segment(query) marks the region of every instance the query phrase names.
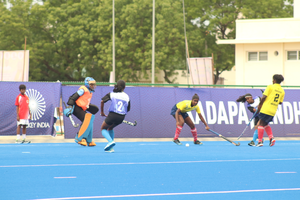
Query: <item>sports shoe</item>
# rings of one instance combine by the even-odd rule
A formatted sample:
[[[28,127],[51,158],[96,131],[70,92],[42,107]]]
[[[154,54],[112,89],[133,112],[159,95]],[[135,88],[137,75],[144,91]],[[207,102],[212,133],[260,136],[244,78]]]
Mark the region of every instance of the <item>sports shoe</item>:
[[[104,149],[105,151],[109,151],[110,150],[116,145],[114,141],[113,141],[109,143],[108,143]]]
[[[79,144],[83,146],[87,146],[87,143],[85,139],[81,139],[83,140],[76,142]]]
[[[276,140],[273,138],[271,138],[270,141],[269,145],[270,147],[275,145]]]
[[[258,147],[262,147],[263,146],[263,142],[257,142],[259,143],[255,146]]]
[[[254,141],[250,141],[252,142],[248,143],[249,146],[255,146],[255,145]]]
[[[91,147],[96,146],[96,143],[93,141],[89,143],[88,146]]]
[[[24,144],[28,144],[32,142],[30,141],[26,141],[28,140],[23,139],[21,143]]]
[[[174,143],[178,145],[182,145],[182,143],[177,139],[172,141],[174,142]]]
[[[114,153],[114,149],[112,148],[109,150],[105,150],[106,153]]]
[[[198,145],[202,145],[203,143],[201,141],[197,140],[193,142],[195,143],[193,144]]]
[[[22,143],[22,140],[18,139],[20,140],[16,139],[15,143],[19,143],[18,144]]]

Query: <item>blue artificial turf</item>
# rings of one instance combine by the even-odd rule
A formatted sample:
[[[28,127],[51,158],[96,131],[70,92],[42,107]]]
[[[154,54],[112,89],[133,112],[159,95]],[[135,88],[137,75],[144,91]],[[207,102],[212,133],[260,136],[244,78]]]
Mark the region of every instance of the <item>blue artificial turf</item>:
[[[107,143],[98,143],[96,147],[83,147],[73,143],[17,144],[0,144],[1,199],[5,200],[42,199],[108,199],[112,198],[121,199],[248,199],[297,199],[300,195],[300,141],[277,141],[274,147],[269,147],[267,143],[262,147],[249,147],[246,141],[242,141],[240,146],[235,146],[225,141],[204,141],[202,146],[196,146],[191,141],[189,147],[177,145],[171,142],[116,142],[115,153],[106,153],[102,150]]]

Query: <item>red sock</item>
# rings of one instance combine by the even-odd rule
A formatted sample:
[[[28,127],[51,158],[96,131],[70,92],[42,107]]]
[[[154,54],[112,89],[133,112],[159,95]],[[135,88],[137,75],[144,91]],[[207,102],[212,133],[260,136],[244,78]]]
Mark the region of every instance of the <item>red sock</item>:
[[[177,126],[176,128],[174,140],[177,140],[183,127],[181,126]]]
[[[264,127],[265,130],[269,138],[269,139],[273,138],[272,130],[270,126],[268,125]]]
[[[197,139],[197,129],[195,128],[193,129],[191,129],[192,134],[194,138],[194,141],[198,140]]]
[[[258,142],[262,142],[264,131],[264,127],[262,126],[258,126]]]

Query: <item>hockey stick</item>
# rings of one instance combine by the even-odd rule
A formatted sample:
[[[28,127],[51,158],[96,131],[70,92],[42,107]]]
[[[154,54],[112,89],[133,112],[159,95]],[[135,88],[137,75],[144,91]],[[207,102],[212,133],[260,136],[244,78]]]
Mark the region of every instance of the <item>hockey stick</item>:
[[[68,117],[70,120],[73,126],[73,127],[77,128],[79,125],[80,124],[75,124],[74,119],[73,121],[72,115],[68,115],[70,116]],[[64,103],[63,101],[65,108],[67,108],[65,101]]]
[[[237,143],[234,142],[225,137],[218,133],[210,129],[209,130],[209,131],[215,134],[229,142],[235,145],[235,146],[239,146],[241,144],[239,142]]]
[[[256,110],[249,122],[242,133],[241,134],[237,139],[238,141],[242,135],[243,135],[250,124],[251,122],[254,118],[257,112],[257,110]]]
[[[128,122],[130,121],[123,120],[123,123],[133,126],[136,126],[137,125],[137,121],[134,121],[134,123],[132,122]]]

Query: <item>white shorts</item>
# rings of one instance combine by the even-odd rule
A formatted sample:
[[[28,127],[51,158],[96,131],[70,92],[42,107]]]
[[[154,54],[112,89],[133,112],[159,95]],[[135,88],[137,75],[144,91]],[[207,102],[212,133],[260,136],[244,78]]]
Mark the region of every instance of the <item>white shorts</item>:
[[[27,119],[19,119],[21,120],[17,121],[17,126],[21,125],[24,126],[28,126],[29,124],[29,120]]]

